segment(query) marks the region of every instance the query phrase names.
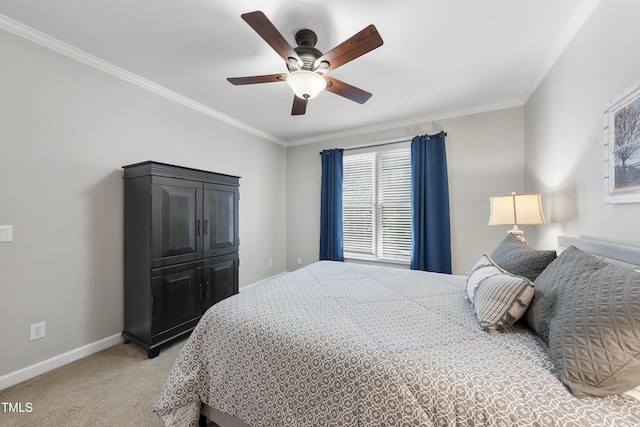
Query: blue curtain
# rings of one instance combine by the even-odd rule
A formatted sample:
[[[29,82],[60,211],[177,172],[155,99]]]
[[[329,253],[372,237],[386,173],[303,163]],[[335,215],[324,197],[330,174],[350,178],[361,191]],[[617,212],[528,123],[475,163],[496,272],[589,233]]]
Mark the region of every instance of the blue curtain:
[[[343,242],[342,190],[343,174],[343,149],[322,150],[321,207],[320,248],[320,260],[344,261]]]
[[[411,202],[412,244],[411,269],[447,273],[451,274],[451,253],[449,200],[445,142],[445,132],[434,135],[417,136],[412,140],[411,149]]]

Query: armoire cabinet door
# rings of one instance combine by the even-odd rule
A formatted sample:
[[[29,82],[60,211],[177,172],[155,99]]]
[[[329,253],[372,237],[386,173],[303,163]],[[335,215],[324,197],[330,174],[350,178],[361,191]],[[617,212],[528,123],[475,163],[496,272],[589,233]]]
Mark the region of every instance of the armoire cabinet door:
[[[202,183],[188,180],[159,177],[154,177],[152,188],[151,236],[152,268],[202,259],[202,234],[203,230],[202,213]]]
[[[176,328],[192,326],[188,324],[202,315],[203,287],[202,288],[203,278],[202,261],[183,265],[154,270],[152,274],[152,337]]]
[[[239,244],[238,237],[238,206],[239,198],[238,187],[224,185],[204,183],[204,208],[203,219],[204,229],[203,233],[204,243],[204,258],[237,252]]]
[[[228,297],[238,293],[238,254],[234,254],[205,260],[204,271],[204,281],[207,288],[205,294],[203,311],[205,311],[214,304]]]

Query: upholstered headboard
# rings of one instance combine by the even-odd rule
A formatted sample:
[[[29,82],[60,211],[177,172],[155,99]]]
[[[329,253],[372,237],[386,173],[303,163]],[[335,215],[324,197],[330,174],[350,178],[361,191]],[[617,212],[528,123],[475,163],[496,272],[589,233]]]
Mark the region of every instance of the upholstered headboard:
[[[640,248],[600,241],[580,238],[567,236],[558,236],[558,246],[557,251],[559,255],[566,247],[573,246],[583,251],[604,258],[609,262],[638,270],[640,270]]]

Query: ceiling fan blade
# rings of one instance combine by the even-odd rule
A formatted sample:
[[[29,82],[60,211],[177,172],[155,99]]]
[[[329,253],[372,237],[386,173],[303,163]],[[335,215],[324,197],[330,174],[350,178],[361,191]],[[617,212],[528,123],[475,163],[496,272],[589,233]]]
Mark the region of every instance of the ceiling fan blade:
[[[291,115],[304,115],[306,111],[306,108],[308,101],[307,99],[304,99],[294,95],[294,99],[292,109]]]
[[[326,53],[316,60],[314,64],[314,69],[318,67],[323,62],[328,62],[330,67],[322,72],[328,72],[382,45],[383,41],[374,25],[369,25],[361,31]]]
[[[289,58],[294,58],[300,62],[300,58],[299,57],[293,48],[265,15],[261,10],[247,13],[241,15],[242,19],[250,25],[286,62],[289,62]]]
[[[229,82],[235,85],[241,85],[262,83],[275,82],[286,81],[287,73],[279,73],[281,74],[276,74],[257,76],[242,77],[230,78],[226,78]]]
[[[325,78],[331,84],[328,84],[326,90],[354,101],[362,104],[366,102],[372,95],[372,94],[349,84],[328,76],[324,76]]]

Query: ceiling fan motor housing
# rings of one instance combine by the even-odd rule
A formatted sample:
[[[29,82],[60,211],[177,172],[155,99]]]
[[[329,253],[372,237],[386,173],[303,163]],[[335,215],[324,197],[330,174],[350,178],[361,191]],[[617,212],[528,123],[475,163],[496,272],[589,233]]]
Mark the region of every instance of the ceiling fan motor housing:
[[[303,29],[296,32],[295,39],[298,46],[294,48],[294,50],[302,61],[304,66],[299,67],[296,61],[290,61],[287,65],[290,72],[302,69],[302,70],[315,71],[313,67],[315,62],[323,54],[318,49],[314,47],[317,41],[317,35],[311,30],[307,29]]]

